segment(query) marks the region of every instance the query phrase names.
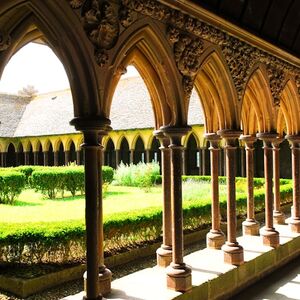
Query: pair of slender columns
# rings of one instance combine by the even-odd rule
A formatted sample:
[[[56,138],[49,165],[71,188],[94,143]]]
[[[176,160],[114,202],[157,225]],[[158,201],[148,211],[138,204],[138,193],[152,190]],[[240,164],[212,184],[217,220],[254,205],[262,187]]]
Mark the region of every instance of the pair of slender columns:
[[[167,287],[174,290],[184,292],[192,289],[191,274],[191,268],[186,265],[183,261],[183,223],[182,200],[182,186],[183,158],[182,154],[184,149],[181,142],[183,136],[186,135],[190,128],[163,127],[154,134],[160,139],[162,154],[162,171],[164,196],[163,215],[163,243],[157,251],[157,261],[159,266],[166,267],[167,279]]]
[[[92,118],[82,118],[74,118],[69,124],[74,125],[76,129],[83,132],[84,142],[81,146],[83,150],[85,165],[85,198],[86,244],[86,272],[84,276],[85,295],[82,299],[91,300],[98,300],[102,299],[102,295],[108,294],[111,290],[111,272],[104,266],[103,237],[103,214],[102,191],[102,174],[101,170],[102,162],[102,152],[103,148],[101,145],[102,138],[110,128],[108,119]]]
[[[286,138],[290,143],[291,144],[292,156],[292,166],[293,188],[293,198],[292,215],[289,222],[290,227],[292,232],[300,233],[300,135],[287,135]]]

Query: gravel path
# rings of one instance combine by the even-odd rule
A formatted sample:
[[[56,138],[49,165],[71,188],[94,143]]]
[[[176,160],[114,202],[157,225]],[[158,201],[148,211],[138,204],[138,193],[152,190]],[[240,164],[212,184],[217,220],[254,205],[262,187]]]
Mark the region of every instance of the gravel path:
[[[79,279],[71,282],[60,285],[45,291],[26,298],[28,300],[58,300],[69,295],[77,294],[83,290],[83,280]],[[113,268],[111,270],[113,274],[113,279],[116,279],[142,269],[155,266],[156,262],[156,256],[150,256],[152,257],[143,258],[127,264]],[[185,249],[185,254],[188,254],[197,250],[205,248],[205,240],[200,242],[189,246]],[[21,300],[24,298],[19,298],[8,293],[0,291],[0,300]]]

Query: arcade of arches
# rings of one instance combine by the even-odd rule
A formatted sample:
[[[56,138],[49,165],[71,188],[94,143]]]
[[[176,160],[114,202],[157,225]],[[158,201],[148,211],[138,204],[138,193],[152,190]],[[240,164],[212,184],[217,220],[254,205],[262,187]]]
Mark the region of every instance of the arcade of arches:
[[[288,52],[224,20],[190,1],[152,0],[147,1],[133,0],[112,1],[98,0],[56,0],[48,1],[26,0],[0,1],[0,74],[15,52],[27,43],[36,40],[48,44],[61,60],[69,78],[73,98],[74,118],[71,123],[83,136],[83,159],[85,163],[86,199],[86,269],[84,299],[100,299],[111,291],[111,274],[104,264],[102,226],[103,222],[101,185],[98,176],[104,157],[100,154],[104,144],[108,150],[118,146],[106,137],[110,130],[110,113],[112,98],[120,77],[128,65],[134,65],[142,76],[150,93],[155,121],[155,135],[160,142],[163,189],[163,243],[157,251],[157,259],[159,267],[165,267],[166,287],[181,292],[192,290],[195,299],[202,298],[192,286],[192,277],[197,270],[183,261],[182,201],[183,142],[191,147],[186,153],[189,169],[195,171],[195,146],[199,147],[198,134],[189,139],[191,128],[187,125],[190,94],[195,86],[204,112],[205,137],[209,144],[212,191],[212,227],[207,236],[207,248],[219,249],[209,253],[222,253],[225,263],[235,265],[239,271],[245,263],[245,249],[237,240],[235,180],[237,161],[237,144],[240,139],[245,146],[245,173],[248,183],[247,218],[243,225],[243,234],[251,237],[260,234],[262,238],[259,243],[264,246],[283,249],[279,255],[285,254],[286,248],[280,248],[281,237],[273,224],[284,222],[284,217],[278,204],[279,166],[279,150],[285,138],[291,146],[292,177],[294,185],[292,215],[289,221],[289,230],[296,234],[300,232],[300,113],[300,60],[297,54],[297,45]],[[67,153],[71,145],[62,141],[60,145],[47,142],[36,143],[6,144],[7,153],[6,162],[12,163],[12,151],[18,152],[22,144],[24,156],[17,158],[30,163],[41,161],[44,154],[44,162],[52,160],[59,165],[67,155],[67,160],[75,159],[74,153]],[[259,224],[255,219],[253,202],[254,144],[258,139],[263,145],[265,192],[265,224],[259,232]],[[148,151],[151,139],[146,139],[142,135],[131,140],[120,139],[120,152],[106,152],[104,158],[113,164],[121,160],[125,162],[151,159],[152,153]],[[223,146],[226,165],[225,172],[227,179],[227,233],[226,238],[220,227],[218,188],[218,178],[220,162],[220,142]],[[74,142],[73,150],[78,150],[78,143]],[[271,189],[274,181],[274,197]],[[136,152],[130,151],[134,144]]]

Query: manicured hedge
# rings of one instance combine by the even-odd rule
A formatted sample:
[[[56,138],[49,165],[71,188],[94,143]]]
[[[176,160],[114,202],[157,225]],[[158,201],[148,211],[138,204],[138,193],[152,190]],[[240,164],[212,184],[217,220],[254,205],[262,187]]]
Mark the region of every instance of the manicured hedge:
[[[85,259],[85,227],[82,221],[71,221],[73,222],[53,223],[24,224],[4,225],[0,235],[0,260],[8,262],[30,263],[47,262],[72,262]],[[105,238],[104,247],[106,254],[110,254],[139,245],[143,243],[159,239],[161,235],[162,221],[162,212],[160,208],[154,207],[131,212],[126,212],[107,215],[104,218],[104,232]],[[211,218],[211,206],[210,201],[202,202],[197,200],[185,201],[183,208],[184,222],[184,230],[188,231],[210,226]],[[292,202],[292,180],[281,180],[281,204]],[[237,214],[240,216],[245,215],[247,207],[246,195],[237,197]],[[256,211],[262,211],[264,208],[264,193],[256,190],[254,194]],[[226,199],[221,199],[220,204],[222,221],[226,221]],[[264,179],[257,179],[258,184],[263,183]],[[206,177],[198,179],[206,180]],[[246,180],[241,178],[236,180]]]
[[[35,170],[32,174],[30,180],[32,187],[46,195],[51,199],[55,198],[58,192],[61,192],[62,196],[63,196],[64,191],[69,191],[74,196],[79,191],[83,194],[85,184],[84,179],[84,170],[83,166],[72,166],[68,167],[51,167]],[[102,179],[103,183],[111,183],[114,175],[114,171],[111,167],[103,166],[102,169]]]
[[[25,187],[26,183],[26,178],[24,174],[10,170],[8,171],[0,171],[0,203],[11,204],[13,204],[18,195],[20,194]]]

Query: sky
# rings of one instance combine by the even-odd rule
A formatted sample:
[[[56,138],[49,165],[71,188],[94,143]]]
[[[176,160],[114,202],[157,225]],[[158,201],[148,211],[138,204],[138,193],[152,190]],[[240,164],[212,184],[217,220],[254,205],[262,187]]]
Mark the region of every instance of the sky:
[[[29,43],[17,52],[11,59],[5,68],[0,81],[0,92],[7,93],[17,94],[19,90],[28,85],[33,85],[38,91],[38,93],[48,93],[46,92],[61,90],[69,88],[69,82],[63,66],[60,61],[50,48],[47,46],[34,43]],[[128,67],[128,73],[123,77],[136,76],[137,72],[133,67]]]

